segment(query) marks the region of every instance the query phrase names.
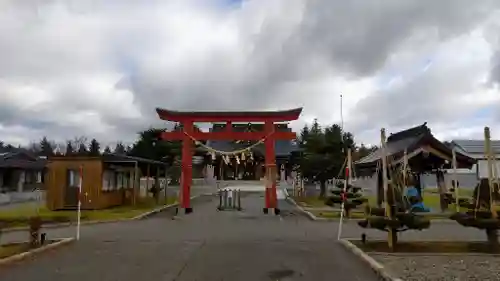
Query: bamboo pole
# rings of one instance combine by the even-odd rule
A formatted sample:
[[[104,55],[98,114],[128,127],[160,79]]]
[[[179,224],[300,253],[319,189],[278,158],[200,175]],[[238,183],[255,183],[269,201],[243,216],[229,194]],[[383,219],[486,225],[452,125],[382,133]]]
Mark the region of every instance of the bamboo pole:
[[[140,184],[139,171],[138,162],[135,162],[134,173],[134,179],[132,196],[133,206],[136,206],[137,202],[137,191],[138,187]]]
[[[406,188],[407,180],[407,172],[408,160],[407,149],[404,150],[403,167],[403,184],[404,188]]]
[[[460,210],[459,201],[459,194],[457,178],[457,168],[456,151],[456,147],[453,147],[452,152],[452,160],[453,174],[453,178],[455,197],[455,207],[457,214]]]
[[[386,133],[384,127],[381,130],[381,138],[382,170],[382,176],[384,192],[385,210],[385,214],[388,219],[393,219],[393,215],[391,209],[392,207],[389,201],[389,188],[387,170],[388,163],[387,162],[386,139]],[[392,227],[388,227],[388,235],[387,239],[389,248],[392,250],[394,249],[396,242],[396,235],[395,231]]]
[[[488,173],[488,179],[490,198],[490,209],[493,218],[497,218],[497,214],[495,206],[495,202],[493,194],[493,161],[492,157],[491,140],[490,130],[489,127],[485,127],[484,129],[485,147],[487,159]]]
[[[488,180],[490,199],[490,211],[493,219],[499,219],[496,211],[493,188],[493,164],[491,142],[491,136],[489,127],[484,127],[485,147],[485,151],[487,155],[488,173]],[[493,250],[498,250],[499,246],[498,235],[498,229],[486,229],[486,233],[489,245]],[[478,197],[481,192],[478,192]]]

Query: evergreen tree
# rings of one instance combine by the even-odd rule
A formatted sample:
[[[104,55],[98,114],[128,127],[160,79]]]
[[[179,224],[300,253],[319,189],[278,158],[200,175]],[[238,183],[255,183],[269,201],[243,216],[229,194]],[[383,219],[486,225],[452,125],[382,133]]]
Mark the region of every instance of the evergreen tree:
[[[161,161],[165,161],[169,164],[172,165],[176,157],[180,157],[181,153],[181,148],[182,146],[180,141],[160,141],[160,134],[166,130],[162,129],[150,128],[150,129],[143,131],[139,133],[139,138],[132,146],[129,152],[130,155],[140,157]]]
[[[298,141],[300,147],[304,147],[307,142],[307,140],[309,136],[309,128],[307,124],[302,128],[302,129],[300,133],[299,139],[299,143]]]
[[[95,138],[91,140],[89,148],[89,154],[93,156],[99,156],[100,154],[100,145],[98,141]]]
[[[114,148],[114,153],[116,154],[125,155],[126,153],[126,149],[122,142],[118,142],[116,145],[115,150]]]
[[[303,176],[309,179],[320,183],[320,197],[326,196],[326,181],[344,173],[339,173],[346,158],[346,148],[351,148],[354,154],[355,145],[354,138],[352,134],[348,132],[343,132],[341,127],[336,123],[323,129],[316,118],[310,126],[305,125],[300,134],[300,145],[303,150],[302,157],[300,164],[300,169]]]
[[[51,142],[44,136],[40,142],[39,147],[40,145],[40,155],[48,157],[53,155],[54,153],[54,148]]]

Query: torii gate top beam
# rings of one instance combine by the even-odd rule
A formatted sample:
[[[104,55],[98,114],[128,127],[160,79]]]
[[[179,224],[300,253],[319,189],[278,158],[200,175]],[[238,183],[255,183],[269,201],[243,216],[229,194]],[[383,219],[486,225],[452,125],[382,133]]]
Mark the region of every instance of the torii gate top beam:
[[[156,110],[160,119],[168,121],[181,122],[185,121],[198,122],[264,122],[268,121],[275,122],[293,121],[298,119],[302,111],[302,108],[297,108],[289,110],[277,111],[229,111],[225,112],[209,111],[192,112],[168,110],[168,109],[157,108]]]

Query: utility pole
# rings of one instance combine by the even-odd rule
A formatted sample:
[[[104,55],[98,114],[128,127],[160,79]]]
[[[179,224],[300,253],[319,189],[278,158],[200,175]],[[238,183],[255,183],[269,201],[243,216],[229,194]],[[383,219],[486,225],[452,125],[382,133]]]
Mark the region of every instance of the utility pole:
[[[341,123],[341,127],[343,133],[344,127],[343,112],[343,96],[344,95],[340,94],[340,111]]]

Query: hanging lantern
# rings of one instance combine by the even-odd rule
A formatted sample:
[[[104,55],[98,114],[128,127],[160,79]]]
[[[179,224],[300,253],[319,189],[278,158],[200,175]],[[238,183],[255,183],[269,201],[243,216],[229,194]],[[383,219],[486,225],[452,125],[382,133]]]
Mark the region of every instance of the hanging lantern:
[[[245,152],[242,152],[241,155],[241,160],[244,161],[246,160]]]
[[[216,155],[214,151],[212,151],[211,154],[212,160],[216,160]]]
[[[235,157],[237,164],[240,164],[240,161],[238,156],[236,155]]]

